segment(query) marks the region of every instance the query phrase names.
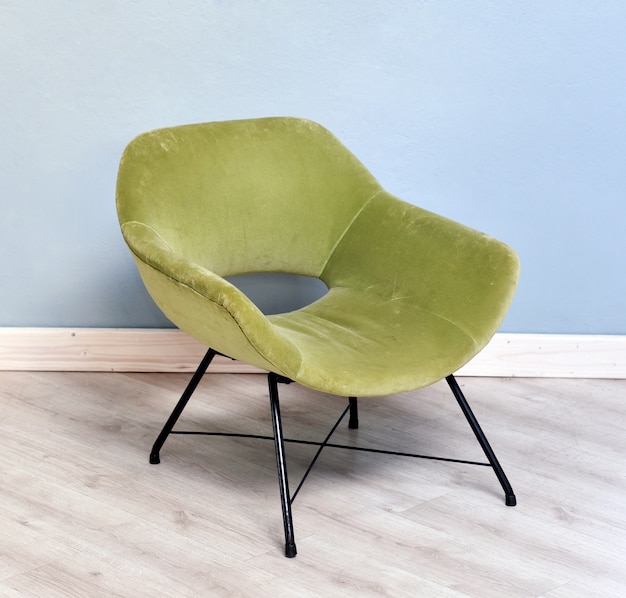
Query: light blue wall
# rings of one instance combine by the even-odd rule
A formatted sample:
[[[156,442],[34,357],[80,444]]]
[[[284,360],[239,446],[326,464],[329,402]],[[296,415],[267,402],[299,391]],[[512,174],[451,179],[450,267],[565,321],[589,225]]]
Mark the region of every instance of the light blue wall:
[[[126,143],[142,130],[180,123],[273,115],[298,115],[315,119],[337,133],[389,190],[406,199],[485,231],[511,243],[521,255],[523,270],[518,295],[502,330],[514,332],[626,333],[625,210],[626,196],[626,3],[622,0],[497,0],[291,0],[55,0],[0,0],[0,184],[1,218],[0,326],[161,326],[166,324],[143,290],[118,230],[114,208],[114,189],[118,159]]]

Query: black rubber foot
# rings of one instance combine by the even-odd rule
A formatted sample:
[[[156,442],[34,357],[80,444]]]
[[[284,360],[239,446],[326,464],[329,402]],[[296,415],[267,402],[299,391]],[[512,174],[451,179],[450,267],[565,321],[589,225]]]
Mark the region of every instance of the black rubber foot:
[[[506,505],[509,506],[516,506],[517,503],[515,495],[511,494],[511,495],[506,496]]]
[[[297,551],[295,543],[291,543],[293,544],[286,544],[285,549],[285,556],[288,558],[293,558],[297,555]]]
[[[349,429],[358,429],[359,427],[359,423],[358,419],[352,420],[352,418],[349,422],[349,426],[348,424]]]
[[[150,454],[150,458],[149,460],[150,464],[159,464],[160,462],[160,457],[158,453],[154,454]]]

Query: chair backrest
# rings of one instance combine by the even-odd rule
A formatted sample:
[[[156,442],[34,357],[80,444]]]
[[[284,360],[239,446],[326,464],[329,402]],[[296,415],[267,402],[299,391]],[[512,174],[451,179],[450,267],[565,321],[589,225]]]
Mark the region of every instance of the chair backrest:
[[[178,126],[144,133],[128,144],[121,161],[117,190],[117,206],[120,223],[140,222],[155,229],[171,248],[222,276],[251,272],[282,272],[319,276],[333,250],[360,210],[380,189],[380,185],[364,166],[325,128],[308,120],[280,117]]]

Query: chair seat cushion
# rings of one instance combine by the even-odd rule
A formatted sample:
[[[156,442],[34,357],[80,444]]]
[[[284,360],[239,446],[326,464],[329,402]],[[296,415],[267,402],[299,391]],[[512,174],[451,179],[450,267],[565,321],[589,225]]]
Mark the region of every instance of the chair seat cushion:
[[[477,344],[469,334],[453,322],[402,300],[388,300],[353,289],[332,288],[325,296],[301,310],[268,317],[279,335],[283,335],[300,349],[301,361],[297,372],[286,372],[290,377],[307,386],[330,393],[345,396],[372,396],[392,394],[425,386],[443,378],[466,363],[477,351]]]

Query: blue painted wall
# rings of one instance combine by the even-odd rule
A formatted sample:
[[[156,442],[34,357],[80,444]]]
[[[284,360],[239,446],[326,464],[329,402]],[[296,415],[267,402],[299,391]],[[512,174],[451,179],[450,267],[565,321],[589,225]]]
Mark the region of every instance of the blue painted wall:
[[[0,0],[0,256],[0,326],[162,326],[168,324],[145,294],[119,233],[113,204],[117,163],[126,142],[143,130],[179,123],[284,114],[310,117],[329,127],[357,154],[387,188],[403,198],[466,223],[509,242],[521,253],[523,271],[518,294],[503,331],[626,334],[626,164],[626,4],[621,0],[594,2],[547,0],[438,0],[324,0],[310,1],[196,0],[56,1]]]

